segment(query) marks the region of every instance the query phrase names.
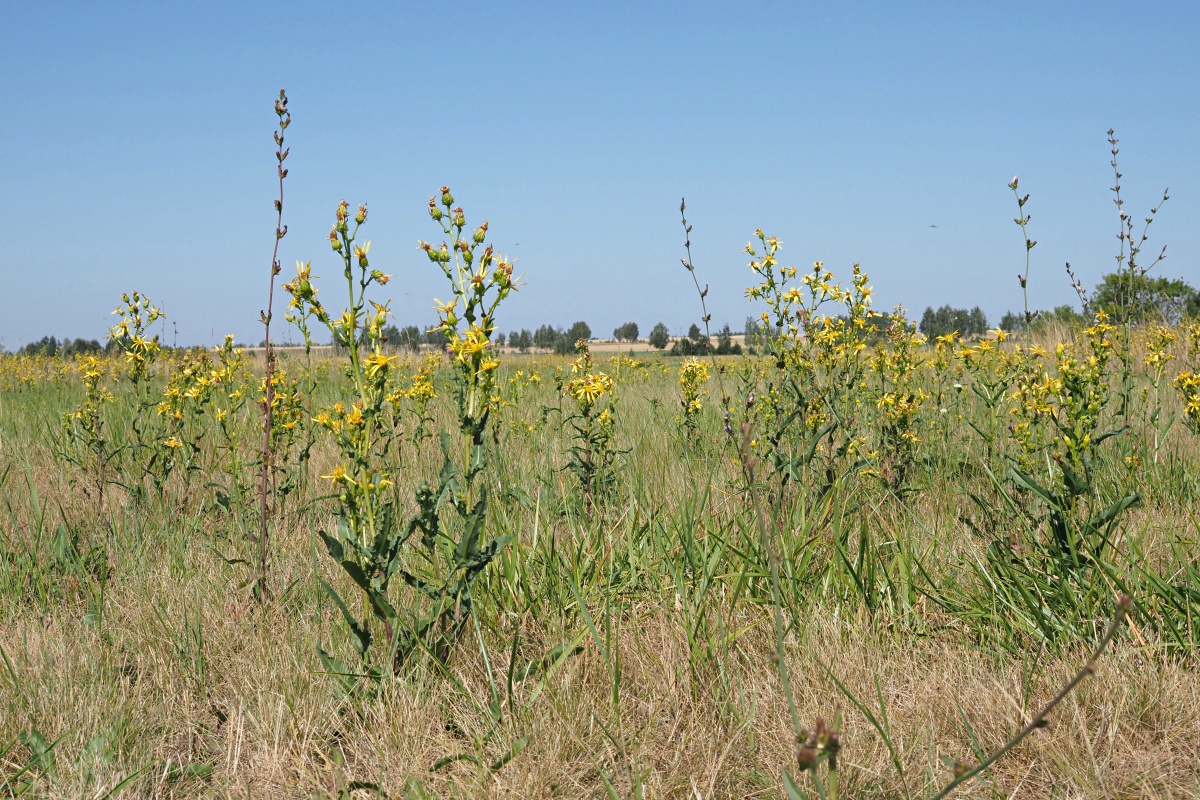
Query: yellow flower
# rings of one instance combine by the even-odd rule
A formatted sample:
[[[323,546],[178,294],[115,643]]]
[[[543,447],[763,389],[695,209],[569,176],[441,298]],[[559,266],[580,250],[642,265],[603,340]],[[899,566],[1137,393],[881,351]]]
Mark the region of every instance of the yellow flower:
[[[370,377],[374,378],[391,367],[399,358],[399,355],[387,356],[382,353],[377,352],[373,352],[365,359],[366,365],[365,373]]]

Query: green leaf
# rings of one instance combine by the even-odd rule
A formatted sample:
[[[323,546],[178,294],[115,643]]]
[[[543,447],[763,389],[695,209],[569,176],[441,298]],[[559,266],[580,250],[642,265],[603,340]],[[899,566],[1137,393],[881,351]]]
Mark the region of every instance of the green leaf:
[[[537,676],[557,666],[562,662],[583,652],[583,645],[568,643],[563,643],[554,647],[541,658],[530,662],[523,667],[515,671],[513,679],[514,683],[520,683]]]
[[[1011,479],[1020,486],[1034,492],[1042,498],[1045,502],[1053,507],[1058,507],[1057,499],[1045,488],[1030,476],[1021,470],[1014,466],[1010,466],[1008,472]]]
[[[322,529],[317,532],[319,536],[325,545],[330,556],[336,561],[340,562],[344,560],[344,550],[341,543],[336,539],[332,537]]]
[[[461,753],[455,755],[443,757],[434,763],[429,769],[430,772],[435,772],[453,763],[460,761],[465,761],[477,766],[481,763],[477,756],[469,753]]]
[[[531,740],[530,736],[526,735],[521,737],[514,742],[507,752],[489,766],[492,772],[496,772],[501,769],[515,757],[524,750]]]
[[[1129,425],[1125,425],[1120,428],[1104,432],[1092,438],[1091,442],[1093,447],[1098,444],[1109,438],[1114,437],[1123,433],[1129,429]],[[1158,409],[1156,409],[1157,414]]]
[[[1133,493],[1122,498],[1111,505],[1102,512],[1089,521],[1089,527],[1098,530],[1107,525],[1114,520],[1122,513],[1129,508],[1137,506],[1140,502],[1141,498],[1139,493]]]
[[[213,766],[202,763],[186,763],[180,764],[176,763],[169,766],[166,773],[166,780],[171,783],[190,778],[197,778],[205,780],[209,779],[213,772]]]
[[[786,769],[782,774],[783,785],[788,798],[788,800],[808,800],[809,795],[801,790],[790,775]]]
[[[327,594],[342,613],[353,634],[356,648],[360,653],[365,655],[371,643],[371,635],[369,631],[349,610],[338,593],[327,581],[319,577],[318,581]]]

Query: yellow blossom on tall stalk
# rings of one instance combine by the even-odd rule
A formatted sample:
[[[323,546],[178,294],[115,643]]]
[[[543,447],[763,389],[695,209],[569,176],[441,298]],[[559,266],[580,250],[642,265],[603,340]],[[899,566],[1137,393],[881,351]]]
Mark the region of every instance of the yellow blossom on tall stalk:
[[[495,330],[494,316],[497,308],[517,287],[514,277],[514,263],[495,253],[491,244],[480,250],[486,239],[489,224],[485,221],[467,236],[464,210],[453,206],[453,197],[444,186],[441,198],[430,197],[429,215],[453,241],[436,247],[423,241],[418,244],[431,261],[439,266],[449,281],[454,296],[448,301],[435,300],[440,332],[444,334],[455,371],[461,412],[467,431],[483,430],[495,396],[495,372],[499,362],[491,337]]]
[[[140,474],[128,483],[132,492],[142,492],[142,480],[148,478],[161,497],[168,478],[177,463],[175,456],[165,443],[173,434],[172,428],[182,416],[155,414],[162,397],[156,397],[154,379],[157,374],[156,366],[162,355],[158,334],[150,334],[150,326],[167,316],[152,303],[149,297],[135,291],[122,294],[122,304],[112,313],[120,317],[120,321],[109,330],[109,343],[123,354],[126,367],[125,373],[132,387],[137,404],[137,410],[129,427],[129,446],[122,456],[138,468]],[[169,369],[171,359],[163,359]]]
[[[586,511],[591,512],[615,480],[614,464],[615,454],[613,449],[614,429],[615,383],[612,377],[604,372],[595,371],[587,340],[581,339],[575,343],[579,355],[571,365],[571,378],[563,384],[563,393],[575,401],[576,411],[567,421],[575,432],[568,468],[578,477]]]
[[[1186,425],[1195,434],[1200,435],[1200,374],[1192,371],[1184,371],[1177,376],[1173,382],[1183,407]]]
[[[956,352],[963,375],[962,388],[969,391],[974,408],[966,408],[966,416],[974,416],[981,423],[972,426],[985,442],[985,460],[998,470],[1001,465],[996,462],[1005,449],[1003,435],[1006,410],[1005,400],[1015,377],[1019,360],[1015,358],[1011,349],[1002,345],[995,336],[981,338],[973,346],[961,341]]]
[[[764,301],[769,309],[759,317],[767,329],[763,341],[772,369],[754,383],[744,408],[754,441],[770,445],[766,455],[780,481],[787,482],[815,458],[821,461],[815,472],[828,478],[843,469],[866,407],[858,387],[864,375],[864,360],[869,332],[871,289],[867,275],[855,264],[849,287],[843,286],[822,262],[815,262],[810,271],[800,276],[800,286],[789,285],[799,274],[795,268],[778,264],[780,241],[756,230],[757,243],[748,243],[749,267],[759,281],[745,292],[750,299]]]
[[[704,387],[709,379],[708,364],[691,357],[680,366],[679,384],[681,391],[681,406],[682,414],[679,420],[689,441],[697,443],[699,430],[699,417],[703,407]]]
[[[80,358],[76,365],[84,386],[84,398],[74,411],[63,415],[64,446],[62,455],[92,477],[95,484],[91,487],[85,486],[85,492],[94,488],[96,502],[102,504],[105,486],[108,479],[107,469],[113,454],[105,429],[105,406],[113,402],[113,394],[103,384],[108,367],[106,359],[91,354]]]
[[[1063,390],[1061,379],[1050,376],[1045,361],[1047,353],[1039,348],[1016,347],[1013,354],[1013,381],[1009,399],[1008,412],[1013,420],[1010,426],[1010,435],[1017,447],[1016,457],[1018,466],[1028,471],[1036,470],[1044,460],[1043,452],[1049,446],[1057,410],[1054,400]]]
[[[920,385],[918,370],[924,362],[922,354],[925,338],[909,321],[901,308],[897,307],[889,317],[886,332],[887,342],[876,347],[871,357],[871,371],[875,381],[875,403],[878,419],[875,429],[878,444],[873,452],[884,459],[875,472],[894,491],[906,490],[909,473],[916,460],[917,453],[922,440],[918,432],[920,412],[929,396]]]
[[[1098,312],[1093,324],[1084,330],[1082,343],[1076,344],[1059,343],[1055,351],[1055,359],[1058,376],[1058,391],[1055,398],[1058,412],[1057,420],[1063,452],[1073,469],[1082,474],[1085,470],[1084,460],[1090,449],[1109,399],[1109,382],[1108,365],[1112,352],[1111,333],[1114,329],[1103,312]]]

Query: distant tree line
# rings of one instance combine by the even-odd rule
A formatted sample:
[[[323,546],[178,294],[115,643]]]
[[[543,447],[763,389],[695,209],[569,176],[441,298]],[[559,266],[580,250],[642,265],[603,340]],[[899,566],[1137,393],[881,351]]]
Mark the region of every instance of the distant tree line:
[[[988,329],[988,322],[986,316],[980,307],[976,306],[970,310],[943,305],[935,311],[931,306],[926,308],[917,329],[930,340],[956,332],[961,336],[982,336]]]
[[[61,340],[53,336],[46,336],[39,340],[26,344],[17,351],[18,355],[37,356],[59,356],[68,358],[78,355],[84,355],[104,352],[105,348],[95,339],[73,338],[65,337]]]
[[[697,356],[712,353],[718,355],[739,355],[743,353],[742,346],[731,341],[733,335],[729,325],[725,324],[716,337],[715,347],[709,337],[702,333],[698,325],[694,323],[690,327],[687,336],[675,340],[669,353],[675,356]]]
[[[1200,291],[1182,280],[1127,272],[1106,274],[1090,296],[1084,293],[1081,298],[1081,310],[1076,310],[1072,305],[1063,305],[1034,313],[1032,320],[1027,320],[1024,312],[1007,312],[1000,322],[1000,327],[1007,331],[1018,331],[1056,323],[1071,326],[1088,324],[1097,312],[1103,311],[1113,323],[1137,325],[1150,324],[1178,325],[1185,320],[1200,318]]]

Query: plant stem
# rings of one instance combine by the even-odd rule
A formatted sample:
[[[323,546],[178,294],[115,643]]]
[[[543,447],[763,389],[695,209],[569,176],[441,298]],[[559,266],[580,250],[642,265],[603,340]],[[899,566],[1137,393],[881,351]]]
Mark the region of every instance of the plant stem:
[[[1080,682],[1095,672],[1096,664],[1100,656],[1111,642],[1121,624],[1132,608],[1132,599],[1127,595],[1122,594],[1117,602],[1116,613],[1087,661],[1081,668],[1050,702],[1013,738],[977,766],[957,777],[930,800],[940,800],[948,795],[961,784],[983,772],[1035,730],[1044,727],[1048,724],[1048,716],[1060,702],[1066,698]]]

